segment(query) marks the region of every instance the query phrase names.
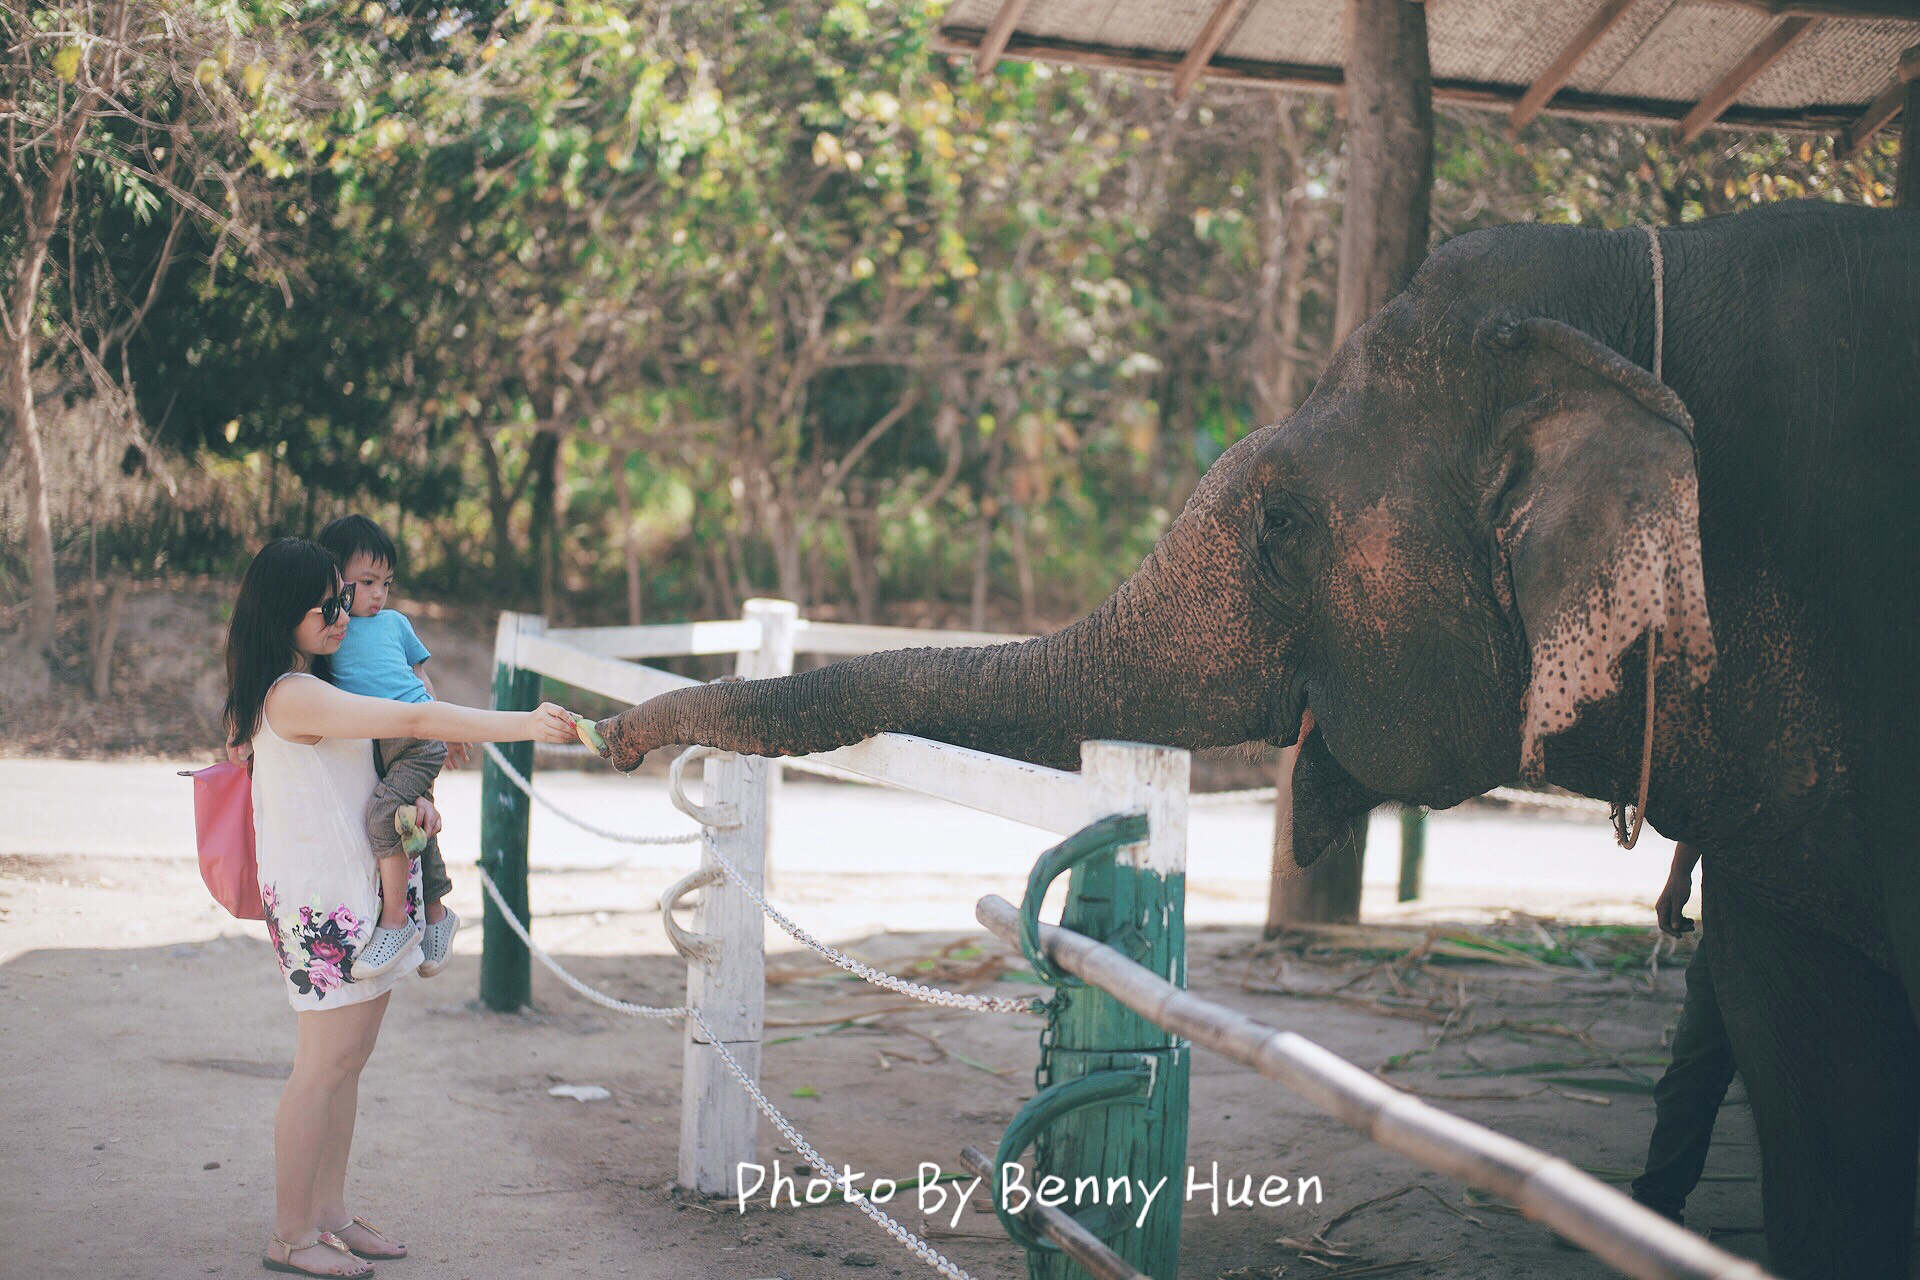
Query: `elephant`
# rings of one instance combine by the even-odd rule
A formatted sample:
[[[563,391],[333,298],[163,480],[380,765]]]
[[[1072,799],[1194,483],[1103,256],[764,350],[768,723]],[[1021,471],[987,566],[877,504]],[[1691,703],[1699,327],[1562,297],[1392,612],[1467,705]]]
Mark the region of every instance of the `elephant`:
[[[1785,1277],[1907,1277],[1920,1129],[1920,858],[1905,809],[1920,776],[1920,524],[1904,511],[1920,490],[1920,212],[1797,201],[1657,230],[1519,224],[1467,233],[1437,246],[1403,289],[1340,345],[1307,399],[1285,420],[1253,430],[1218,459],[1140,568],[1084,619],[1040,639],[977,649],[914,649],[867,655],[785,678],[717,683],[664,694],[600,723],[615,766],[631,770],[649,751],[683,742],[766,756],[812,753],[896,730],[1071,769],[1083,739],[1116,738],[1193,748],[1257,742],[1299,747],[1293,782],[1295,860],[1305,866],[1351,839],[1356,816],[1385,801],[1443,809],[1507,783],[1545,783],[1639,808],[1654,830],[1702,849],[1713,977],[1756,1118],[1769,1263]]]

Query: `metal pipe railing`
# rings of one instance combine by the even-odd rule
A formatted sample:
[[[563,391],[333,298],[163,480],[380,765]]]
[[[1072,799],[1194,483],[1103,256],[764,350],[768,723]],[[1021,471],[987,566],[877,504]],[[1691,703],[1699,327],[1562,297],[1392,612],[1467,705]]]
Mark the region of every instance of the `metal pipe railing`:
[[[1563,1160],[1433,1106],[1387,1084],[1297,1033],[1281,1030],[1193,994],[1158,977],[1111,948],[1073,931],[1042,925],[1040,943],[1053,965],[1104,991],[1157,1026],[1220,1053],[1273,1079],[1375,1142],[1428,1168],[1499,1196],[1625,1274],[1647,1280],[1766,1280],[1768,1274],[1754,1263],[1731,1255],[1640,1205]],[[975,917],[1006,943],[1020,946],[1020,911],[1011,904],[992,894],[979,901]]]

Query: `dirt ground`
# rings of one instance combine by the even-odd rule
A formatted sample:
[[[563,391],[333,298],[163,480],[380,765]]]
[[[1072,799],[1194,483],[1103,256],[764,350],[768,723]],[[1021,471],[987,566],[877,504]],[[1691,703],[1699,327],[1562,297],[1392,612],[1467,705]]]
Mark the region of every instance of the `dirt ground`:
[[[271,1118],[292,1049],[292,1024],[263,937],[210,904],[190,860],[14,854],[0,859],[0,1127],[9,1137],[0,1175],[0,1275],[27,1277],[255,1275],[271,1215]],[[478,929],[463,932],[447,975],[400,986],[365,1084],[355,1162],[357,1208],[416,1247],[389,1275],[755,1278],[932,1274],[851,1208],[696,1202],[672,1189],[679,1133],[680,1031],[589,1006],[536,967],[533,1010],[506,1017],[477,1009]],[[1298,1030],[1403,1087],[1617,1180],[1638,1168],[1652,1116],[1649,1094],[1678,1005],[1684,950],[1649,967],[1652,931],[1579,931],[1521,920],[1495,931],[1517,948],[1507,963],[1455,962],[1445,944],[1390,963],[1391,953],[1261,944],[1252,929],[1196,929],[1190,940],[1191,987],[1272,1024]],[[1189,1160],[1198,1176],[1319,1178],[1318,1204],[1213,1210],[1204,1191],[1184,1207],[1183,1277],[1327,1276],[1395,1262],[1394,1275],[1483,1278],[1609,1275],[1593,1258],[1557,1248],[1543,1229],[1371,1145],[1238,1065],[1195,1051]],[[829,1160],[908,1180],[923,1161],[957,1172],[962,1144],[989,1149],[1033,1086],[1036,1022],[932,1009],[841,980],[771,941],[766,1091]],[[629,1001],[670,1005],[682,998],[684,969],[664,951],[655,914],[662,873],[624,868],[535,875],[536,929],[584,979]],[[901,898],[1016,890],[898,874],[782,876],[780,897],[823,935],[915,976],[988,978],[1024,968],[984,933],[841,935],[834,925]],[[1737,1083],[1689,1216],[1743,1255],[1760,1253],[1756,1148]],[[1023,1259],[978,1207],[924,1218],[906,1191],[893,1202],[904,1222],[978,1277],[1023,1276]],[[588,1103],[548,1095],[557,1084],[602,1085],[612,1096]],[[457,872],[456,910],[478,919],[474,876]],[[1331,1219],[1409,1186],[1422,1189],[1364,1208],[1309,1247]],[[796,1161],[763,1124],[761,1161]],[[1003,978],[979,990],[1028,994],[1034,987]]]

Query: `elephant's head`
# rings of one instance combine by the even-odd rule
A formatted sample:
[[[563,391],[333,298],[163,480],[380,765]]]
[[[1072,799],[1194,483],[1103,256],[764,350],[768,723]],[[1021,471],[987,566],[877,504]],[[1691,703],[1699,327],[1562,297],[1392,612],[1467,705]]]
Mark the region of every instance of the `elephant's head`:
[[[1714,655],[1702,583],[1691,419],[1673,391],[1581,330],[1528,309],[1480,300],[1471,253],[1448,246],[1400,297],[1343,345],[1308,401],[1287,421],[1255,431],[1220,458],[1144,565],[1089,617],[1043,640],[981,649],[908,650],[871,655],[789,678],[706,686],[659,697],[602,724],[615,765],[631,769],[646,752],[670,743],[699,743],[765,755],[812,753],[893,729],[1072,768],[1085,738],[1122,738],[1190,747],[1303,740],[1294,778],[1294,857],[1305,866],[1350,829],[1350,818],[1386,798],[1445,807],[1517,776],[1541,777],[1547,746],[1620,689],[1622,656],[1648,631],[1658,632],[1662,669],[1691,684],[1705,679]]]

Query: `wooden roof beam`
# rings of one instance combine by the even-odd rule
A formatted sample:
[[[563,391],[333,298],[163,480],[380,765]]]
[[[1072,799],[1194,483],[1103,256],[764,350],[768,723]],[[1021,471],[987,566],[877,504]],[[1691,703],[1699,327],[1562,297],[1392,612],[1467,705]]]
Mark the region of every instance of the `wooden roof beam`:
[[[1841,158],[1850,159],[1857,155],[1879,130],[1901,114],[1906,100],[1906,81],[1897,75],[1893,80],[1846,130],[1841,140],[1839,149]]]
[[[1680,144],[1690,143],[1715,122],[1721,115],[1758,76],[1802,37],[1818,26],[1822,19],[1806,17],[1789,17],[1779,23],[1689,111],[1675,128]]]
[[[976,74],[983,76],[990,74],[1001,58],[1020,20],[1029,4],[1029,0],[1004,0],[985,33],[975,54],[974,63]]]
[[[1920,44],[1904,51],[1899,66],[1899,76],[1906,91],[1900,155],[1896,172],[1895,193],[1897,206],[1905,208],[1920,208]]]
[[[1231,33],[1251,0],[1219,0],[1195,41],[1186,53],[1175,75],[1171,96],[1173,102],[1180,103],[1202,76],[1209,62]]]
[[[1015,32],[1003,57],[1127,71],[1171,79],[1184,54],[1154,49],[1098,44]],[[1218,55],[1206,71],[1209,78],[1244,86],[1335,94],[1344,80],[1340,67],[1265,61]],[[1693,104],[1563,90],[1549,106],[1548,113],[1575,118],[1672,124],[1684,117]],[[1838,134],[1856,119],[1856,109],[1825,106],[1762,108],[1735,103],[1723,113],[1720,123],[1737,129]],[[1434,80],[1434,100],[1507,115],[1522,94],[1520,89],[1491,82]],[[973,59],[985,32],[977,28],[942,27],[932,42],[938,52]]]
[[[1546,104],[1564,85],[1582,60],[1635,0],[1607,0],[1597,12],[1530,87],[1509,116],[1508,136],[1514,136],[1535,119]]]
[[[1920,20],[1920,0],[1709,0],[1715,3],[1727,4],[1760,11],[1777,16],[1830,17],[1871,20],[1894,19]]]

